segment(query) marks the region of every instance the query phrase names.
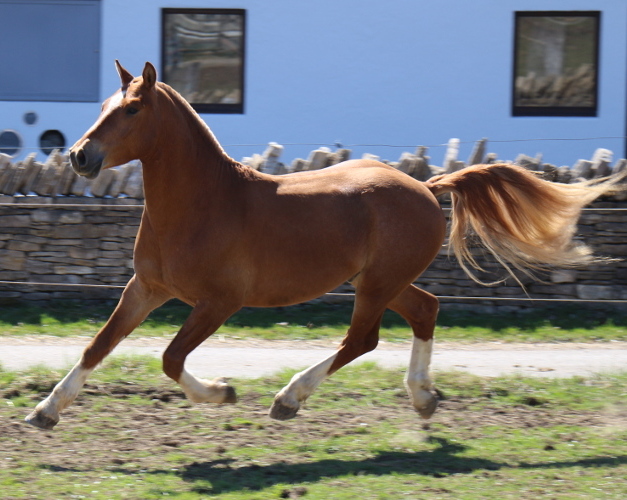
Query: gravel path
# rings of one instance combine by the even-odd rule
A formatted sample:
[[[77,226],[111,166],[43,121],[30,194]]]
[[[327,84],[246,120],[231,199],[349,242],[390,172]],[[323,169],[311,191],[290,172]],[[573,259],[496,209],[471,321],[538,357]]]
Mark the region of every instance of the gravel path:
[[[503,343],[469,344],[436,343],[432,366],[434,370],[460,370],[483,376],[496,376],[504,374],[519,374],[529,376],[564,377],[627,370],[627,343],[622,342],[583,344],[507,344]],[[271,374],[283,368],[303,368],[323,359],[337,347],[337,341],[272,341],[226,340],[219,337],[210,339],[188,356],[187,368],[200,377],[213,378],[217,376],[252,378]],[[0,362],[5,369],[22,370],[35,365],[43,365],[53,368],[68,368],[76,362],[89,338],[61,338],[42,336],[14,338],[0,336]],[[387,343],[381,342],[378,348],[355,361],[375,361],[385,367],[406,367],[409,359],[410,344]],[[139,354],[160,357],[169,340],[162,338],[129,338],[122,342],[112,354]]]

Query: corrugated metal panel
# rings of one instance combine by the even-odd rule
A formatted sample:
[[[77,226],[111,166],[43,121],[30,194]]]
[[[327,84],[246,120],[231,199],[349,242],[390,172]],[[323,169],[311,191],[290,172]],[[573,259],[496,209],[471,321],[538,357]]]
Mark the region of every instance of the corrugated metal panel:
[[[2,22],[0,33],[0,67],[2,71],[0,82],[0,100],[25,101],[61,101],[90,102],[99,100],[100,68],[100,0],[0,0],[0,18]]]

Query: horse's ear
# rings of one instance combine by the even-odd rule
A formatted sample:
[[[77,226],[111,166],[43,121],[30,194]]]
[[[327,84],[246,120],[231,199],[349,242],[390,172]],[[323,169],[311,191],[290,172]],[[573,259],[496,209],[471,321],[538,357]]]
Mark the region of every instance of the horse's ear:
[[[143,86],[147,88],[147,89],[151,89],[156,84],[157,78],[157,72],[154,66],[150,62],[146,62],[142,75],[143,79]]]
[[[121,86],[124,91],[133,79],[134,78],[120,63],[116,58],[115,62],[117,71],[119,75],[121,82]]]

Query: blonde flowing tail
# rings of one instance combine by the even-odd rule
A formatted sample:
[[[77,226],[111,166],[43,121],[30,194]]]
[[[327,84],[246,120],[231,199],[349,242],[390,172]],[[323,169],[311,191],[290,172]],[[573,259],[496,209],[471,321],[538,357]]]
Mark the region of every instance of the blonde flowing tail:
[[[469,245],[470,235],[474,232],[481,242],[510,273],[518,281],[509,265],[527,273],[531,270],[540,270],[552,267],[573,267],[606,260],[592,255],[591,249],[582,243],[573,241],[577,222],[582,208],[601,195],[613,194],[627,189],[627,185],[623,183],[627,175],[570,184],[559,184],[545,181],[524,168],[509,164],[474,165],[455,172],[434,177],[425,183],[435,196],[451,192],[452,202],[452,216],[449,243],[465,272],[478,283],[482,283],[467,266],[482,270],[474,258]]]

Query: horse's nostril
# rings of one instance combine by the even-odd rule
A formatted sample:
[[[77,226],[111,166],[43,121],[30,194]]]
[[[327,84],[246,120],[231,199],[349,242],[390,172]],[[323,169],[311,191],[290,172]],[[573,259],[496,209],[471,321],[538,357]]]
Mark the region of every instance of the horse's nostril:
[[[83,149],[82,149],[80,150],[79,150],[76,156],[77,156],[77,161],[79,166],[85,166],[87,163],[87,158],[85,153]]]
[[[74,151],[70,152],[70,159],[71,163],[74,168],[79,168],[84,167],[87,163],[87,157],[83,149],[80,149],[78,152]]]

